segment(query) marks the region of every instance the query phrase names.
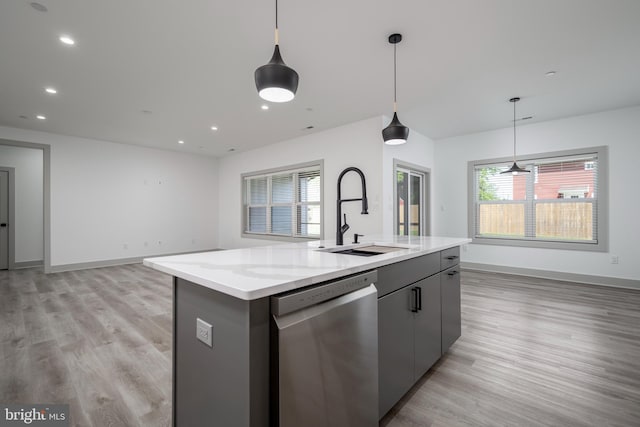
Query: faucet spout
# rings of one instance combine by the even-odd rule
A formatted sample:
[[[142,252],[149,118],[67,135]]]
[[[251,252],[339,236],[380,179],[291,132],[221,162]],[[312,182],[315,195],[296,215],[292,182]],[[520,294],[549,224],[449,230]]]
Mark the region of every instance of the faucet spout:
[[[346,214],[344,227],[342,224],[342,210],[341,206],[343,202],[358,201],[362,201],[362,207],[361,214],[368,214],[368,201],[366,193],[366,180],[362,171],[355,167],[348,167],[341,172],[338,178],[337,187],[337,216],[336,239],[336,245],[343,245],[343,234],[349,229],[349,225],[346,222]],[[352,171],[355,172],[361,177],[362,191],[362,198],[346,199],[341,199],[341,183],[345,174]]]

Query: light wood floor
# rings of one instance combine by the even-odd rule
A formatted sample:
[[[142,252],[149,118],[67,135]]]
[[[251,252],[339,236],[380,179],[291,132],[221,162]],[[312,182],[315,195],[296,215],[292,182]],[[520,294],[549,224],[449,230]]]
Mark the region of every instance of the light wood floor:
[[[170,278],[140,265],[133,265],[44,275],[35,269],[0,272],[0,403],[70,403],[72,426],[169,426],[171,409],[172,291]]]
[[[640,292],[497,274],[462,272],[463,336],[382,421],[383,426],[640,426]],[[0,403],[71,403],[73,426],[168,426],[171,400],[171,278],[139,265],[133,265],[45,275],[34,269],[0,273]]]
[[[414,426],[640,426],[640,291],[618,289],[507,275],[473,272],[462,272],[462,336],[447,353],[382,421],[381,425],[389,427]]]

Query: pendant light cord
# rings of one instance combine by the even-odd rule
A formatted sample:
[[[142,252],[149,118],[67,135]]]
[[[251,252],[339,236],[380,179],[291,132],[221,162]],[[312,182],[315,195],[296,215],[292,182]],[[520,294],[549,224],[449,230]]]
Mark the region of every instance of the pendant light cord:
[[[394,44],[394,113],[397,112],[397,75],[396,77],[397,70],[397,66],[396,61],[397,63],[396,56],[397,58],[396,50],[397,44]]]
[[[513,159],[514,157],[514,164],[516,161],[516,102],[513,102],[514,106],[513,122],[514,142],[514,154]]]
[[[278,23],[278,0],[275,0],[275,45],[278,45],[279,43]]]

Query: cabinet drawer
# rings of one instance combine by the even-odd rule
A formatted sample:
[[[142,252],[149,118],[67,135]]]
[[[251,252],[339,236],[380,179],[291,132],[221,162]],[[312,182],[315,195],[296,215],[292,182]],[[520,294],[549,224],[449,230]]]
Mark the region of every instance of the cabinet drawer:
[[[460,256],[460,247],[455,247],[453,248],[447,249],[440,252],[441,258],[440,270],[445,270],[451,267],[459,264]]]
[[[379,298],[396,290],[437,273],[440,271],[440,253],[436,252],[385,266],[378,268],[378,280],[376,283]]]

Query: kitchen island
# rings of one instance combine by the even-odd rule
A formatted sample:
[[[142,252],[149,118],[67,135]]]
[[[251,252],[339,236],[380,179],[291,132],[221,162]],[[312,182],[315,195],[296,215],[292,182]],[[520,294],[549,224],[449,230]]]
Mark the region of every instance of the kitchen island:
[[[173,425],[198,425],[211,421],[214,425],[235,426],[266,426],[275,424],[278,420],[270,402],[277,393],[275,381],[271,378],[273,345],[270,297],[377,269],[381,281],[377,286],[381,303],[387,297],[383,312],[390,310],[403,291],[424,286],[409,286],[431,277],[427,283],[432,287],[435,279],[446,266],[440,263],[444,253],[460,253],[458,247],[471,241],[463,238],[395,236],[368,239],[357,245],[336,246],[333,241],[316,241],[145,259],[144,264],[174,277],[174,298]],[[394,248],[391,252],[365,257],[331,252],[337,249],[357,248],[372,245]],[[406,392],[407,382],[401,386],[390,384],[388,388],[396,391],[383,399],[386,405],[391,404],[397,394]],[[382,347],[387,338],[381,337],[381,370],[386,360],[398,360],[397,355],[389,354]],[[387,389],[384,380],[386,373],[380,372],[381,393]],[[438,334],[437,355],[445,349]],[[417,373],[412,353],[412,380]],[[460,255],[449,255],[455,266]],[[438,323],[441,316],[438,284]],[[459,319],[459,298],[457,313]]]

